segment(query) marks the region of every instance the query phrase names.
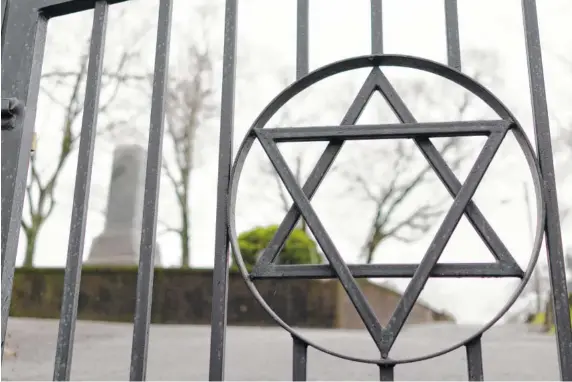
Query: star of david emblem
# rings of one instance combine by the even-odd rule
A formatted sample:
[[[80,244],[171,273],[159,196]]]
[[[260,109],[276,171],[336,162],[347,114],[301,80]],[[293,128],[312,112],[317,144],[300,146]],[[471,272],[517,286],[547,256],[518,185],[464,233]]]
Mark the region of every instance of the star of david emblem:
[[[509,120],[418,123],[379,67],[374,67],[356,96],[339,126],[324,126],[296,128],[254,128],[252,132],[260,143],[292,198],[294,202],[278,229],[275,235],[254,266],[250,274],[250,278],[338,278],[378,348],[382,357],[386,358],[429,277],[524,277],[524,273],[481,212],[471,199],[513,122]],[[423,258],[419,264],[385,264],[347,265],[312,207],[310,201],[346,140],[391,139],[413,139],[454,200]],[[382,327],[355,280],[363,277],[408,277],[412,278],[386,326]],[[496,261],[488,263],[456,263],[438,264],[439,259],[460,220],[464,214],[491,252]],[[486,142],[463,185],[458,179],[429,138],[456,136],[487,136]],[[283,265],[275,263],[279,253],[300,217],[304,218],[329,262],[322,265]],[[278,142],[293,142],[298,141],[330,141],[304,185],[300,187],[277,146]],[[385,99],[401,123],[380,125],[355,125],[358,119],[374,92],[379,92]]]

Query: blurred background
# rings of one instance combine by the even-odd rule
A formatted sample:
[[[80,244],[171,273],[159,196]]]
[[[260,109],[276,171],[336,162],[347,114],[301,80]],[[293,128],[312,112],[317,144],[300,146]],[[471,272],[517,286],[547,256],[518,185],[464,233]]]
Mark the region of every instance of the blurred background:
[[[213,268],[214,248],[224,1],[176,0],[174,9],[158,232],[161,268]],[[349,263],[418,263],[453,200],[411,141],[348,141],[311,202],[344,259]],[[36,125],[37,149],[31,161],[17,265],[23,268],[60,268],[65,267],[93,11],[50,19]],[[135,0],[111,6],[110,13],[84,258],[88,261],[94,240],[104,232],[115,151],[118,147],[147,147],[158,1]],[[520,2],[516,0],[458,2],[463,71],[490,89],[516,116],[533,144],[534,140]],[[237,88],[234,144],[237,148],[261,109],[295,78],[295,2],[240,1],[239,5]],[[563,238],[568,257],[572,256],[572,180],[570,162],[572,158],[572,2],[565,0],[537,2],[560,204]],[[473,199],[523,269],[529,262],[536,221],[536,206],[531,176],[517,142],[509,133]],[[369,1],[310,1],[310,70],[347,57],[370,54]],[[419,122],[494,119],[496,115],[476,97],[442,78],[411,69],[390,68],[384,71]],[[418,56],[446,63],[444,14],[441,0],[415,2],[416,12],[398,1],[384,1],[384,52]],[[246,162],[239,186],[236,221],[237,232],[260,236],[263,229],[280,223],[292,201],[263,152],[256,143]],[[512,279],[430,279],[421,298],[436,310],[449,312],[458,323],[482,323],[492,318],[506,302],[520,281]],[[294,98],[268,123],[273,127],[339,124],[369,71],[357,70],[328,78]],[[464,216],[441,258],[440,262],[493,262],[493,257]],[[523,321],[545,310],[549,291],[545,251],[526,290],[505,319]],[[434,139],[460,180],[464,180],[484,142],[482,138]],[[280,149],[300,183],[304,182],[327,143],[280,143]],[[378,93],[370,101],[358,123],[389,123],[398,121]],[[409,279],[374,280],[398,292],[406,287]],[[312,232],[301,221],[299,229],[313,242]]]

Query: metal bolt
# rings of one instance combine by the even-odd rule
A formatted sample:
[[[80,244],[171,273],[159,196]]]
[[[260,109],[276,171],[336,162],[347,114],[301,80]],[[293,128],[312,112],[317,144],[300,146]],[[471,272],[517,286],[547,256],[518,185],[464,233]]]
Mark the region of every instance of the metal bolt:
[[[14,122],[15,117],[23,113],[24,109],[24,105],[18,99],[14,98],[5,98],[1,100],[1,110],[2,130],[11,130],[15,127]]]

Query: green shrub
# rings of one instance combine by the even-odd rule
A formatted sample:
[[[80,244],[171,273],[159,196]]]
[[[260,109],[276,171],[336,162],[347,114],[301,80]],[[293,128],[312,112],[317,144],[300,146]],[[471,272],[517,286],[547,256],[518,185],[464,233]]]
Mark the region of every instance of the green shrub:
[[[302,230],[297,228],[292,231],[278,257],[276,262],[280,264],[321,264],[324,260],[318,251],[316,243]],[[249,231],[244,232],[238,236],[239,245],[243,260],[248,270],[250,270],[258,258],[274,236],[278,228],[277,224],[265,227],[257,227]],[[238,270],[238,266],[235,264],[234,259],[230,270]]]
[[[546,312],[543,311],[536,314],[531,317],[530,322],[533,325],[545,325],[546,321]],[[572,326],[572,293],[570,293],[568,297],[569,306],[571,319],[571,328]],[[554,333],[555,331],[555,324],[554,326],[553,322],[548,330],[549,333]]]

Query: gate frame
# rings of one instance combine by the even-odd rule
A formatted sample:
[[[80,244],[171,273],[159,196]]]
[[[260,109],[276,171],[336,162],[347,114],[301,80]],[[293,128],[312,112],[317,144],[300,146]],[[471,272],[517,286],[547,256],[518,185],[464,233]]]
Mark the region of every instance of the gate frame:
[[[108,6],[125,0],[2,0],[2,117],[10,116],[12,130],[2,128],[2,231],[1,238],[2,260],[2,357],[7,326],[29,161],[32,145],[40,81],[49,18],[95,9],[87,79],[89,85],[86,92],[72,213],[71,224],[54,373],[54,380],[69,380],[71,368],[84,239],[91,175]],[[554,311],[560,376],[562,380],[572,380],[572,337],[555,176],[536,5],[536,0],[522,0],[524,30],[537,156],[546,192],[546,218],[544,224]],[[172,0],[159,0],[159,12],[146,176],[141,244],[130,373],[130,380],[145,380],[153,280],[154,257],[164,121],[172,9]],[[229,247],[227,198],[229,194],[230,174],[233,156],[234,110],[236,66],[237,0],[226,0],[223,67],[216,217],[215,262],[213,273],[213,288],[209,374],[211,380],[224,380],[225,340],[227,320]],[[300,79],[309,73],[309,0],[297,0],[296,78]],[[461,71],[457,0],[444,0],[448,66]],[[371,30],[372,54],[383,54],[382,0],[371,0]],[[293,375],[296,380],[306,379],[306,358],[307,344],[295,338],[293,345]],[[469,379],[482,379],[482,355],[478,346],[468,364],[478,367],[469,372]],[[385,380],[393,379],[393,371],[380,366],[380,379]],[[15,108],[6,99],[16,99],[23,107]]]

